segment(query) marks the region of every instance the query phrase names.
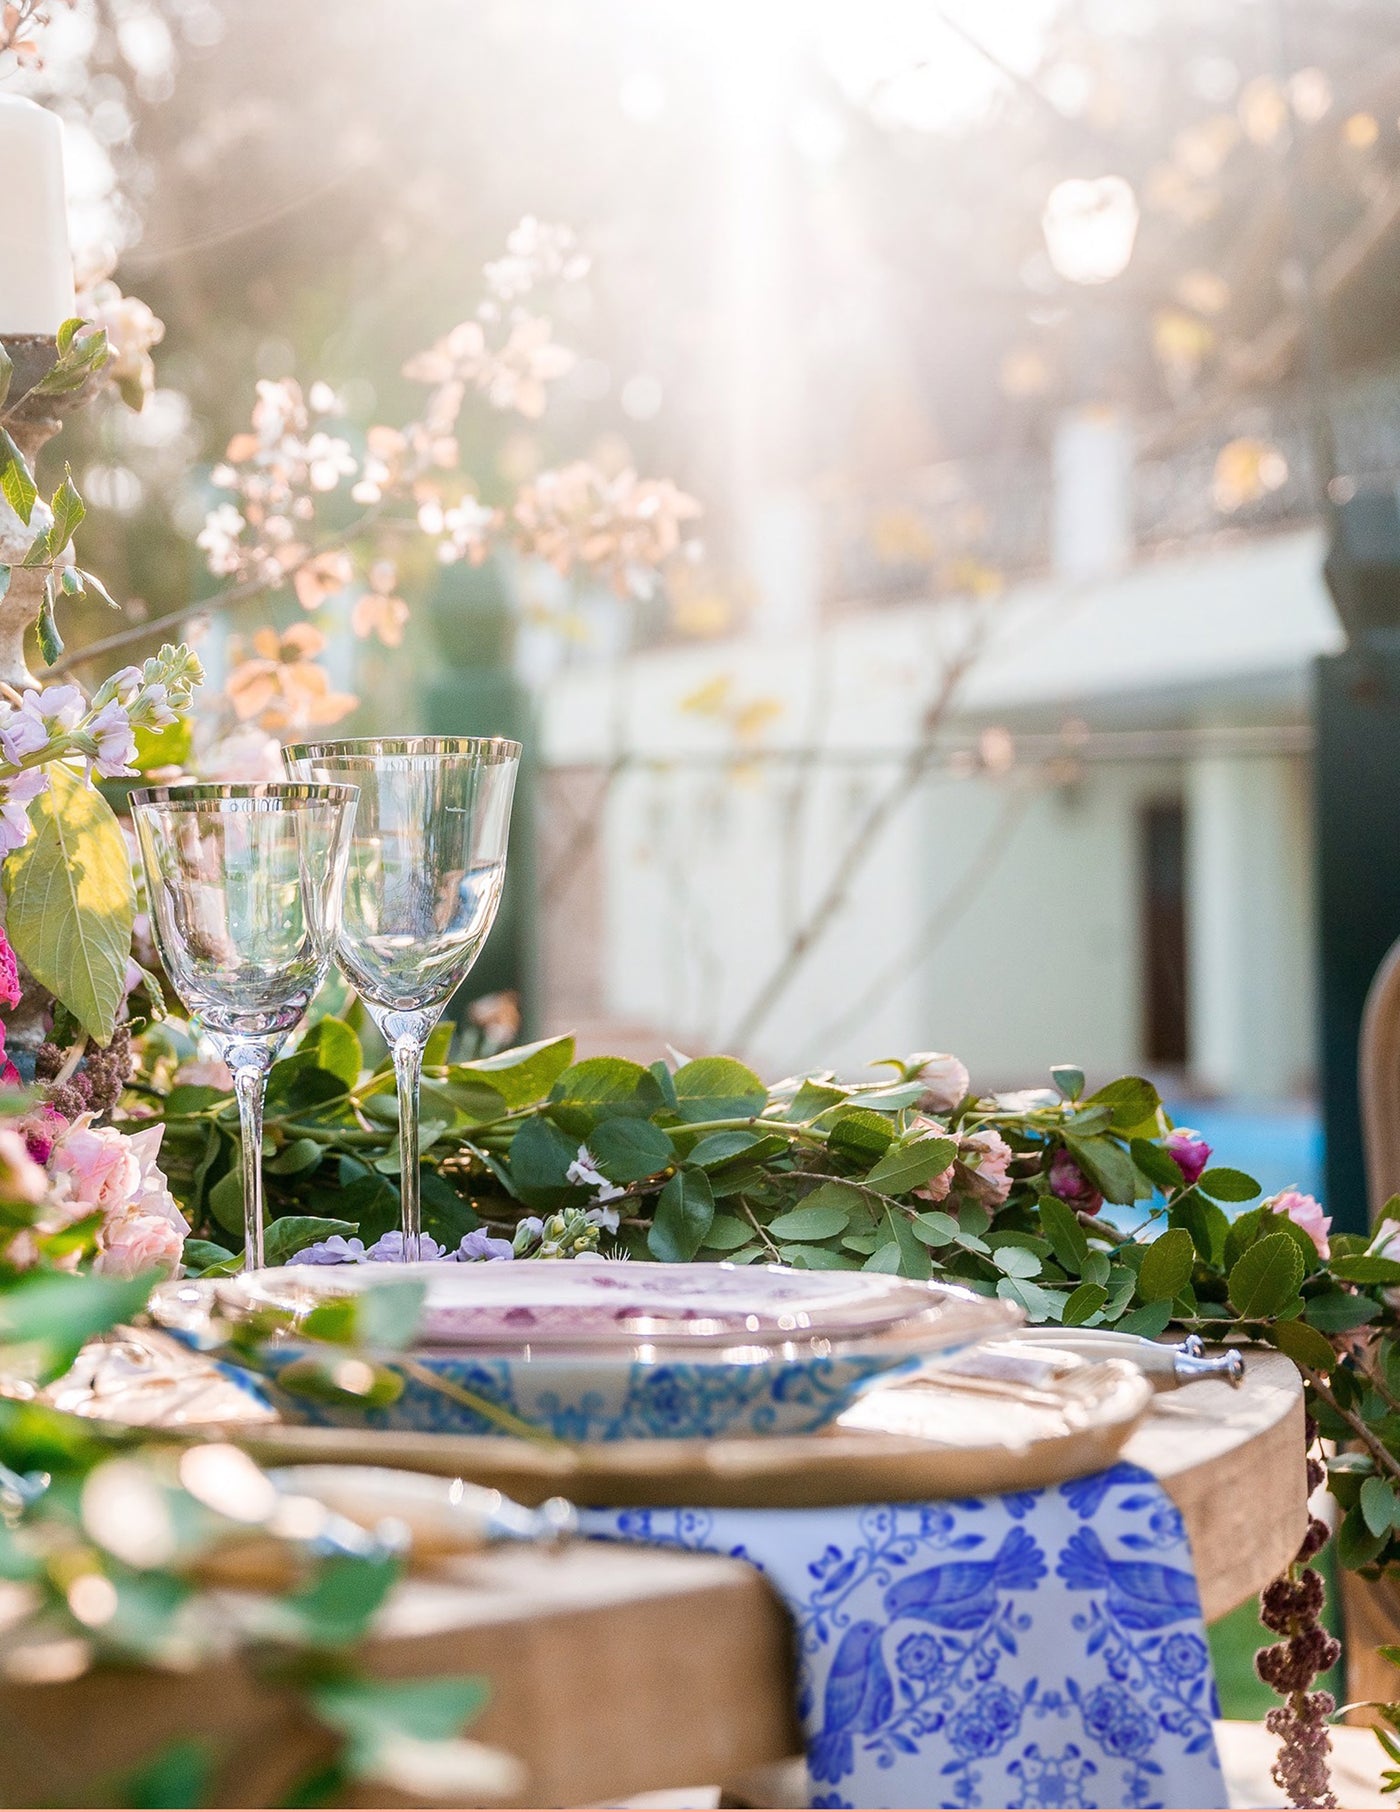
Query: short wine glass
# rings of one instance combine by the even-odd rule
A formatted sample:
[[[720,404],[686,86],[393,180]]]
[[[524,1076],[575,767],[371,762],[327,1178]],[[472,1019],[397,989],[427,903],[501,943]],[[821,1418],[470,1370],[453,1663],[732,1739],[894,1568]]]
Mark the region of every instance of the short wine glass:
[[[165,969],[178,996],[209,1037],[232,1072],[240,1118],[246,1270],[260,1269],[265,1259],[261,1160],[263,1103],[268,1070],[325,977],[333,953],[356,797],[354,787],[267,783],[243,785],[177,785],[134,789],[129,798],[145,870],[153,934]]]
[[[470,971],[494,922],[504,880],[512,800],[521,751],[519,743],[499,738],[410,737],[335,741],[289,746],[284,753],[289,773],[301,782],[356,785],[360,793],[336,952],[340,966],[363,1000],[392,1052],[398,1094],[403,1258],[416,1261],[420,1251],[419,1092],[424,1046],[449,999]]]

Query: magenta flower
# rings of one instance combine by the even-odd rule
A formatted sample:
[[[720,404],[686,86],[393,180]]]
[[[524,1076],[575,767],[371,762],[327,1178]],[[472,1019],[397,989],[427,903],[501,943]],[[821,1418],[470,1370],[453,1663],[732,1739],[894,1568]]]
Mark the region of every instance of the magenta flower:
[[[1049,1172],[1049,1188],[1053,1195],[1070,1206],[1088,1213],[1097,1213],[1103,1204],[1103,1196],[1085,1174],[1077,1162],[1065,1148],[1059,1148],[1052,1159]]]
[[[1170,1132],[1164,1141],[1164,1148],[1177,1164],[1188,1187],[1193,1186],[1204,1172],[1212,1154],[1212,1148],[1194,1129],[1178,1127]]]
[[[0,1003],[12,1007],[18,1004],[21,996],[18,974],[18,966],[16,957],[4,931],[0,927]]]

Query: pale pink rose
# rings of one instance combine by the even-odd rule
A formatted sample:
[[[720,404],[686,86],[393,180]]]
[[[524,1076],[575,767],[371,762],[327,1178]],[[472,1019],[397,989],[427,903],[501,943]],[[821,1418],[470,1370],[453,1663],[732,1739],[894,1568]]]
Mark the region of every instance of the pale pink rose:
[[[141,1184],[141,1163],[129,1140],[113,1128],[98,1128],[90,1125],[90,1116],[84,1114],[55,1143],[47,1164],[56,1194],[64,1200],[109,1214],[131,1204]]]
[[[970,1084],[969,1072],[959,1059],[948,1053],[922,1053],[914,1060],[920,1065],[912,1079],[922,1081],[925,1091],[919,1102],[920,1109],[930,1112],[949,1112],[967,1097]]]
[[[49,1181],[44,1171],[31,1157],[23,1134],[16,1129],[0,1129],[0,1202],[36,1205],[45,1200],[49,1190]]]
[[[162,1213],[148,1213],[132,1208],[109,1216],[99,1233],[94,1269],[107,1275],[128,1278],[145,1271],[160,1271],[166,1276],[173,1276],[180,1266],[183,1248],[183,1220],[178,1231]]]
[[[972,1190],[987,1206],[997,1207],[1007,1199],[1011,1185],[1009,1170],[1014,1154],[999,1132],[992,1128],[985,1128],[962,1136],[960,1148],[960,1161],[967,1173]]]
[[[222,784],[271,782],[282,781],[286,778],[279,740],[254,725],[245,725],[234,730],[206,751],[197,764],[201,779]]]
[[[165,1129],[164,1122],[128,1136],[127,1143],[140,1167],[139,1183],[131,1203],[136,1212],[165,1220],[178,1234],[182,1242],[188,1232],[188,1223],[169,1189],[168,1182],[157,1161]]]
[[[939,1203],[946,1199],[953,1183],[955,1166],[951,1162],[945,1170],[932,1177],[924,1184],[914,1189],[911,1193],[932,1203]]]
[[[1317,1249],[1320,1258],[1327,1259],[1330,1254],[1328,1235],[1332,1218],[1325,1215],[1320,1203],[1312,1196],[1289,1188],[1272,1198],[1265,1205],[1277,1213],[1285,1214],[1309,1235]]]
[[[175,1085],[208,1087],[231,1093],[233,1088],[232,1072],[224,1061],[218,1058],[194,1060],[180,1066],[173,1079]]]

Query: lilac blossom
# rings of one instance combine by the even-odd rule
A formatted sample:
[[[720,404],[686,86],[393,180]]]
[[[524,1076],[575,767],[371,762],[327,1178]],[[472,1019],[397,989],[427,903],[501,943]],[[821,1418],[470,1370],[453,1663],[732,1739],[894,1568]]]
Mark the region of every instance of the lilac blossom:
[[[384,1234],[364,1252],[364,1260],[374,1262],[402,1262],[404,1255],[404,1236],[401,1230],[395,1229]],[[429,1234],[422,1233],[419,1242],[419,1260],[437,1260],[446,1256],[446,1249]]]
[[[0,859],[23,846],[31,829],[28,811],[29,804],[49,787],[49,778],[41,767],[23,770],[0,781]]]
[[[333,1265],[362,1262],[367,1256],[363,1241],[357,1237],[349,1238],[339,1235],[332,1235],[327,1240],[307,1246],[290,1258],[288,1262],[293,1265]]]
[[[54,739],[72,730],[84,714],[86,707],[81,689],[71,684],[46,687],[41,691],[25,690],[21,702],[0,725],[0,748],[9,762],[18,764]]]
[[[105,779],[134,774],[133,764],[136,753],[136,740],[127,710],[115,699],[100,707],[85,727],[85,734],[92,739],[95,751],[89,758],[89,772],[94,771]]]
[[[462,1238],[455,1256],[461,1262],[477,1261],[498,1262],[513,1259],[515,1255],[512,1243],[505,1239],[490,1236],[483,1227],[472,1230]]]

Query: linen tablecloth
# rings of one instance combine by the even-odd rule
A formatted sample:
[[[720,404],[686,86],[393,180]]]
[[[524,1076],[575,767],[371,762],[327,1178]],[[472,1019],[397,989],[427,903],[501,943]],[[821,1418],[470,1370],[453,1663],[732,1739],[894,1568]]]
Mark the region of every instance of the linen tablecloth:
[[[1122,1462],[1103,1472],[1047,1489],[965,1500],[805,1509],[609,1509],[584,1512],[583,1529],[595,1537],[724,1553],[749,1560],[768,1577],[788,1606],[797,1636],[799,1707],[814,1807],[1224,1807],[1228,1802],[1210,1725],[1218,1704],[1187,1537],[1177,1508],[1151,1474]]]

